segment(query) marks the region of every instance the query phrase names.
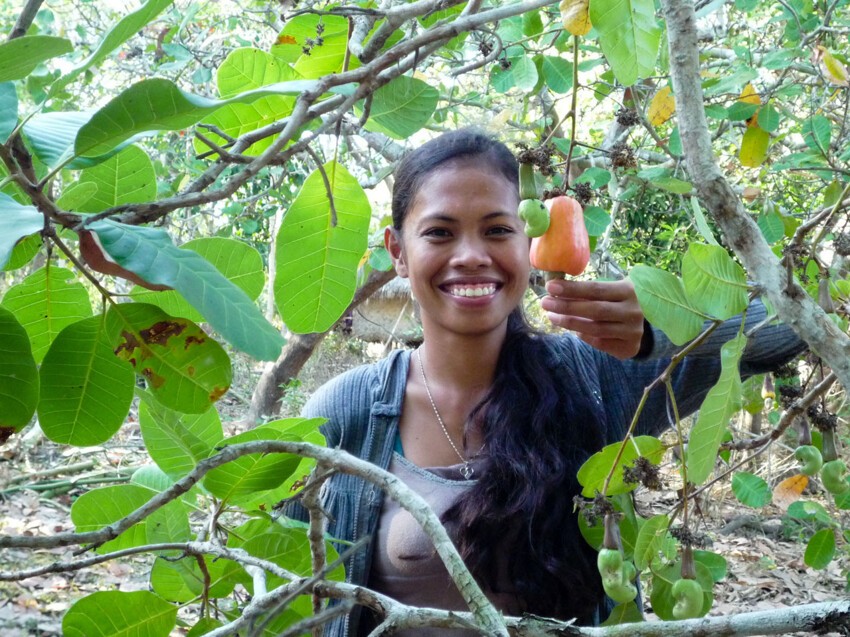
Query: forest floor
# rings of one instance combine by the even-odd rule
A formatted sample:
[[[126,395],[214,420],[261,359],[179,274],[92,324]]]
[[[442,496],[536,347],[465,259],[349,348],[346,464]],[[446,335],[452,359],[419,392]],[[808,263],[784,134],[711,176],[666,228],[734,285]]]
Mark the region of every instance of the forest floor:
[[[724,556],[728,564],[727,577],[715,586],[712,615],[724,615],[847,598],[847,556],[818,571],[804,565],[805,540],[813,531],[795,524],[783,516],[783,508],[773,504],[758,510],[748,509],[736,501],[726,482],[714,487],[701,501],[701,531],[709,540],[708,549]],[[82,449],[60,446],[41,439],[0,447],[0,534],[46,536],[73,530],[69,511],[74,498],[90,488],[127,480],[130,470],[148,462],[137,422],[130,419],[115,438],[102,447]],[[0,637],[53,637],[61,635],[61,616],[77,598],[99,590],[147,590],[151,558],[140,557],[119,562],[112,562],[73,573],[43,575],[16,582],[0,582]],[[337,344],[329,348],[305,369],[306,381],[291,394],[284,409],[296,414],[303,400],[320,382],[354,363],[364,352]],[[35,551],[8,549],[0,551],[0,572],[25,569],[73,558],[73,548]],[[229,433],[237,433],[239,414],[245,412],[245,397],[250,395],[250,379],[243,382],[243,395],[237,389],[218,405]],[[673,492],[641,492],[638,502],[639,513],[650,514],[669,511],[675,505]],[[41,472],[89,464],[63,476],[40,477]],[[55,483],[49,491],[42,490],[49,479]],[[772,482],[785,476],[764,476]],[[763,475],[770,469],[763,465],[758,472]],[[818,500],[816,494],[802,496]],[[186,634],[177,630],[173,636]]]

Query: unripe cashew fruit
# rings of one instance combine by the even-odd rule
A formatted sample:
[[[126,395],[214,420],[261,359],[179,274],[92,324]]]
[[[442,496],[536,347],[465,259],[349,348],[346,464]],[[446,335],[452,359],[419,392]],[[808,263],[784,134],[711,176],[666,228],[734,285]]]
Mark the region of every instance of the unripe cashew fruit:
[[[800,470],[804,475],[813,476],[818,473],[823,465],[823,459],[819,450],[815,447],[811,445],[802,445],[797,448],[795,452],[795,457],[802,465]]]
[[[525,222],[525,226],[524,230],[526,235],[532,238],[541,236],[548,230],[550,223],[550,217],[549,212],[543,202],[537,199],[525,199],[520,202],[518,209],[518,216]]]
[[[676,580],[672,587],[672,595],[676,602],[672,610],[673,617],[680,620],[695,618],[701,615],[703,604],[703,591],[701,586],[695,579],[683,579]]]
[[[637,595],[637,590],[631,581],[636,575],[635,566],[629,562],[624,563],[620,550],[603,548],[598,553],[597,564],[602,580],[604,591],[611,599],[620,604],[633,601]]]
[[[845,476],[847,468],[844,462],[840,460],[834,460],[824,464],[821,470],[821,479],[826,490],[835,495],[840,495],[850,490],[850,484],[846,481]]]

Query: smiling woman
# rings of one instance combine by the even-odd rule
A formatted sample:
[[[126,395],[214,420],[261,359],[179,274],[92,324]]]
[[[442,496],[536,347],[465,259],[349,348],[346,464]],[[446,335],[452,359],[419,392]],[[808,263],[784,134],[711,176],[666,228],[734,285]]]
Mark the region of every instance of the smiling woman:
[[[416,352],[396,351],[382,362],[352,370],[319,389],[305,408],[303,415],[328,417],[324,430],[329,446],[339,447],[389,470],[426,499],[442,518],[472,573],[501,612],[512,614],[530,613],[594,624],[604,620],[612,604],[604,595],[594,551],[581,537],[572,499],[582,491],[575,474],[585,460],[607,443],[621,439],[646,386],[664,370],[674,349],[663,335],[646,327],[631,282],[550,281],[542,305],[554,325],[574,331],[551,335],[535,334],[524,320],[519,306],[529,280],[529,242],[518,214],[518,166],[507,147],[473,130],[447,133],[411,152],[397,169],[393,199],[393,226],[384,233],[398,275],[408,278],[420,308],[424,340]],[[465,609],[464,600],[417,524],[374,486],[348,475],[333,475],[324,492],[330,535],[348,542],[370,535],[367,548],[353,554],[346,565],[347,578],[412,605],[455,610]],[[693,411],[720,375],[719,346],[738,332],[740,319],[722,325],[674,371],[672,381],[682,415]],[[776,326],[760,330],[746,351],[741,372],[745,376],[772,368],[803,349],[787,327]],[[652,393],[641,413],[637,433],[658,432],[667,426],[665,393]],[[365,635],[375,620],[358,609],[325,628],[328,635]],[[410,636],[471,635],[475,632],[422,628],[396,633]],[[746,321],[756,323],[766,315],[762,305],[751,307]]]

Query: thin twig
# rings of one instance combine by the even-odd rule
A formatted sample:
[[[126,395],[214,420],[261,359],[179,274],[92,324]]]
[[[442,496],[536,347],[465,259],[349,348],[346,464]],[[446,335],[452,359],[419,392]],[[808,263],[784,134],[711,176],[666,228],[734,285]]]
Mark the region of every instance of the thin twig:
[[[337,214],[334,202],[333,188],[328,177],[321,160],[315,152],[310,146],[306,146],[305,151],[313,160],[322,178],[326,191],[330,208],[331,220],[331,227],[336,227],[338,221]]]

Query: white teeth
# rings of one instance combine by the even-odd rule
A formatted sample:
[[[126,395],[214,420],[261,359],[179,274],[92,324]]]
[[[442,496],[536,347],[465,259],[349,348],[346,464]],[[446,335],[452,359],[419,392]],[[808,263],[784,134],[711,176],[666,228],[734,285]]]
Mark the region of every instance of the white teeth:
[[[496,289],[496,285],[484,285],[486,286],[468,287],[454,287],[450,288],[450,293],[455,296],[468,297],[478,297],[488,295],[495,293]]]

